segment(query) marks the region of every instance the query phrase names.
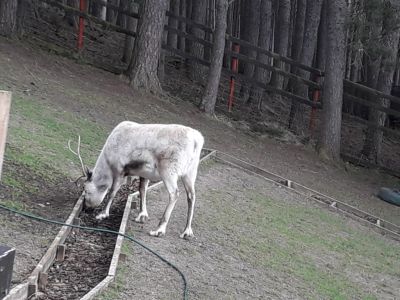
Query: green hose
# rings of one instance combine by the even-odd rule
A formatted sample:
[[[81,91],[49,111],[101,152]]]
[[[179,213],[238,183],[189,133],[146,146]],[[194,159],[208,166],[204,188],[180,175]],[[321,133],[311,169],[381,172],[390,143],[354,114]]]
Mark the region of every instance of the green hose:
[[[0,209],[2,209],[16,214],[25,217],[38,221],[53,224],[75,228],[89,231],[107,233],[118,235],[122,236],[132,242],[142,247],[157,257],[169,266],[178,272],[181,277],[183,281],[183,299],[186,300],[188,299],[188,295],[187,282],[185,275],[173,264],[153,250],[143,244],[137,240],[130,236],[111,230],[101,228],[87,227],[76,225],[63,223],[63,222],[46,219],[38,216],[33,215],[29,213],[21,212],[17,210],[4,206],[0,204]]]

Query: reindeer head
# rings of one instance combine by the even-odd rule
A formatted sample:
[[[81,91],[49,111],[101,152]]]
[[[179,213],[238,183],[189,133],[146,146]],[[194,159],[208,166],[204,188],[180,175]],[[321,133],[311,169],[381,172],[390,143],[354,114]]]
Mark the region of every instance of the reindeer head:
[[[98,185],[93,179],[93,173],[88,167],[83,164],[82,158],[80,154],[80,136],[78,136],[78,144],[76,152],[71,149],[70,140],[68,142],[68,146],[70,151],[78,157],[80,161],[83,173],[84,174],[75,181],[76,185],[80,179],[84,178],[83,188],[84,187],[83,193],[84,199],[84,206],[91,208],[98,207],[102,202],[106,195],[108,191],[108,185]]]

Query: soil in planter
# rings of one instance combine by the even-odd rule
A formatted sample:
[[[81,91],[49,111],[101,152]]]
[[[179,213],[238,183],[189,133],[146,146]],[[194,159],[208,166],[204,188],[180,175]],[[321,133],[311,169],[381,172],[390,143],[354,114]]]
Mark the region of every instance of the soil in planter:
[[[65,260],[61,262],[55,262],[50,268],[48,272],[48,283],[45,290],[38,293],[37,299],[70,300],[75,299],[79,299],[92,289],[107,276],[116,241],[116,235],[78,230],[73,229],[66,240],[66,253]],[[99,222],[95,218],[96,212],[81,212],[79,216],[82,226],[103,228],[118,231],[128,195],[138,190],[139,180],[134,180],[132,184],[121,187],[115,198],[110,211],[110,217]]]

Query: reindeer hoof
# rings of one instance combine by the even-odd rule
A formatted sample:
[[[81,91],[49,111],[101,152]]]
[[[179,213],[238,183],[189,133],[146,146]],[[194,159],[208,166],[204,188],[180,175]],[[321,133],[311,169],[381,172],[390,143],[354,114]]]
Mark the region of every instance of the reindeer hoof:
[[[149,218],[147,214],[140,214],[135,218],[135,222],[140,223],[144,223],[149,220]]]
[[[159,237],[165,236],[165,231],[160,230],[154,230],[156,231],[151,231],[148,233],[152,236]]]
[[[109,217],[108,216],[106,213],[101,213],[97,215],[96,218],[96,219],[100,221]]]
[[[180,238],[184,239],[188,239],[194,237],[194,236],[193,232],[191,228],[187,229],[180,235]]]

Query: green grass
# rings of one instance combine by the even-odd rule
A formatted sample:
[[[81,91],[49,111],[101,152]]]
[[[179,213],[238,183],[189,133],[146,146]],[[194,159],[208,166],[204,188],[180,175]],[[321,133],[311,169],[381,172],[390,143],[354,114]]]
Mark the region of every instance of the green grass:
[[[292,203],[281,201],[274,201],[255,191],[246,191],[246,196],[249,200],[247,217],[243,217],[243,211],[226,199],[227,195],[224,191],[210,190],[205,198],[214,199],[212,205],[216,206],[209,210],[221,212],[213,224],[219,231],[223,228],[235,232],[240,232],[240,228],[246,227],[246,232],[253,233],[238,235],[238,255],[244,260],[258,266],[262,265],[266,270],[271,269],[285,276],[299,280],[313,292],[303,296],[309,299],[352,299],[356,298],[367,299],[376,299],[375,295],[371,295],[358,283],[353,281],[350,275],[353,271],[371,275],[378,274],[384,274],[396,278],[400,277],[400,248],[397,244],[389,243],[378,235],[360,228],[347,226],[343,218],[320,208],[298,203]]]
[[[80,135],[82,140],[81,153],[85,163],[92,167],[106,138],[107,132],[102,126],[82,118],[70,112],[58,110],[46,104],[26,96],[22,96],[14,94],[12,104],[10,119],[10,124],[8,134],[8,145],[6,149],[5,159],[12,163],[16,163],[25,166],[38,175],[49,180],[53,177],[53,172],[67,176],[75,175],[80,172],[80,166],[78,158],[68,150],[67,144],[69,139],[71,139],[73,149],[76,149],[77,136]],[[23,187],[23,183],[12,177],[12,170],[8,170],[11,171],[10,177],[6,175],[4,183],[17,188]]]
[[[26,210],[25,205],[19,201],[7,200],[5,200],[0,202],[1,204],[2,205],[11,209],[12,209],[23,212],[24,211]]]

